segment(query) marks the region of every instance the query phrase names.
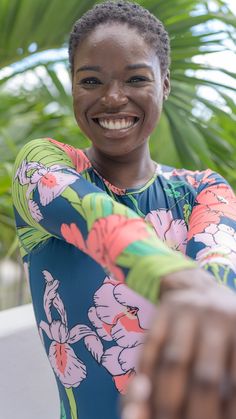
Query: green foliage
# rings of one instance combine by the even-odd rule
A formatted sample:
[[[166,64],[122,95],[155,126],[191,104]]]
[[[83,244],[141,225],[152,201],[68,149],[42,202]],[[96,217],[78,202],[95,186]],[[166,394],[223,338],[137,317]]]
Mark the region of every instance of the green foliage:
[[[15,236],[10,191],[12,165],[17,153],[26,141],[39,137],[51,137],[81,147],[86,147],[89,143],[76,125],[73,115],[68,73],[66,60],[60,56],[60,48],[64,46],[71,28],[75,20],[96,2],[89,0],[49,0],[0,0],[0,68],[10,67],[4,73],[0,71],[0,174],[1,178],[0,191],[0,257],[15,249],[15,245],[11,247]],[[213,0],[214,12],[209,8],[207,0],[140,0],[138,2],[155,14],[163,21],[170,35],[172,52],[171,77],[172,90],[169,100],[165,103],[162,118],[151,139],[151,151],[154,159],[173,166],[194,169],[209,167],[221,173],[236,187],[236,146],[234,137],[236,106],[232,96],[232,83],[236,75],[220,68],[215,69],[203,64],[196,57],[214,52],[235,48],[236,18],[228,9],[224,1]],[[218,94],[219,102],[202,95],[202,87],[214,89]],[[43,60],[38,51],[58,49],[54,58],[49,59],[50,53]],[[222,75],[228,76],[229,82],[222,82]],[[34,76],[34,84],[30,86],[28,80]],[[188,208],[186,208],[186,218],[188,218]],[[204,76],[198,71],[204,71]]]

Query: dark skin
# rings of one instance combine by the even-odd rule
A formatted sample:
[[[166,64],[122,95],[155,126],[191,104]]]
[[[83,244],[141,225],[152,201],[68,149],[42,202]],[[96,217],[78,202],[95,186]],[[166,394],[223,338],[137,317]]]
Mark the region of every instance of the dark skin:
[[[124,419],[231,419],[235,418],[234,405],[236,400],[234,386],[231,397],[225,382],[236,381],[236,362],[235,351],[236,339],[234,328],[236,321],[236,299],[234,294],[223,286],[219,288],[212,276],[199,268],[175,273],[162,278],[159,297],[161,301],[157,317],[153,322],[144,347],[136,376],[125,400]],[[86,152],[93,165],[103,177],[119,188],[127,188],[142,185],[150,179],[155,169],[155,163],[151,159],[148,144],[149,137],[161,117],[164,97],[168,96],[170,91],[169,72],[162,74],[158,57],[154,51],[134,28],[130,28],[125,24],[109,23],[98,27],[82,41],[75,54],[72,84],[75,116],[79,126],[91,141],[92,145]],[[141,392],[136,390],[141,381]],[[150,380],[151,385],[144,395]]]
[[[198,290],[191,287],[178,291],[166,293],[163,297],[157,316],[149,333],[141,355],[137,375],[131,383],[125,402],[123,419],[229,419],[235,418],[236,396],[236,334],[235,330],[236,314],[235,295],[230,290],[222,288],[219,293],[219,288],[208,283],[208,286]],[[145,397],[145,388],[147,384],[144,377],[149,377],[151,383]]]
[[[74,64],[73,87],[74,108],[76,120],[81,128],[92,142],[92,146],[87,152],[89,158],[99,173],[116,186],[122,188],[135,187],[148,181],[154,173],[155,165],[150,156],[148,141],[150,135],[159,120],[162,109],[164,95],[168,95],[170,87],[169,73],[162,75],[158,58],[155,52],[146,43],[134,29],[129,29],[127,25],[110,24],[99,26],[82,43],[76,52]],[[136,118],[135,122],[129,129],[114,130],[102,128],[95,120],[100,117],[118,120],[122,118]],[[94,68],[85,70],[84,67]]]

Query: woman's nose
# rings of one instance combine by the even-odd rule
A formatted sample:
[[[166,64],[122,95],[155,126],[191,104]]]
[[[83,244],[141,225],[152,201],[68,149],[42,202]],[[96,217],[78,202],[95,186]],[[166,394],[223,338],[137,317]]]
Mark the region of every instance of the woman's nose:
[[[103,96],[101,98],[101,104],[106,108],[118,108],[128,103],[128,99],[124,91],[124,90],[120,84],[116,82],[114,82],[109,84],[105,89]]]

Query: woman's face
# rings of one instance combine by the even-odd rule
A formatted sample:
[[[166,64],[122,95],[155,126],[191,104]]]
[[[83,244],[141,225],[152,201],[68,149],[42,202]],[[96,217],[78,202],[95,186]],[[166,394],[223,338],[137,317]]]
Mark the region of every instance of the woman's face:
[[[93,146],[106,155],[115,156],[121,156],[131,152],[147,143],[149,137],[160,117],[163,101],[163,95],[169,93],[169,76],[162,77],[158,58],[155,52],[134,29],[125,24],[110,23],[98,26],[95,30],[82,41],[76,51],[74,59],[73,92],[74,111],[77,122],[81,129],[92,142]]]

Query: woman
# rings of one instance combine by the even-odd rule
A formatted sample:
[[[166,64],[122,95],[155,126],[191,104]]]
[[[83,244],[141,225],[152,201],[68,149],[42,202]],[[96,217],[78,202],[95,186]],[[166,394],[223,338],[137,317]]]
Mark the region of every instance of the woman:
[[[134,376],[138,355],[151,320],[156,312],[155,304],[160,295],[165,296],[172,289],[192,289],[206,294],[216,287],[212,276],[198,269],[195,259],[218,279],[234,288],[235,266],[234,254],[225,244],[226,234],[235,241],[236,216],[234,195],[225,180],[211,171],[195,172],[170,168],[158,164],[150,159],[148,139],[160,117],[163,104],[170,92],[169,68],[169,43],[168,36],[161,23],[145,9],[133,3],[109,1],[96,6],[76,22],[70,37],[69,51],[72,74],[72,88],[75,116],[79,126],[92,142],[91,147],[83,151],[52,139],[33,140],[22,149],[16,161],[13,188],[13,195],[17,228],[24,265],[29,279],[36,319],[41,337],[57,380],[61,403],[61,418],[99,419],[118,418],[117,401],[119,393],[125,393],[128,381]],[[174,252],[171,247],[191,257],[185,257],[179,252]]]

